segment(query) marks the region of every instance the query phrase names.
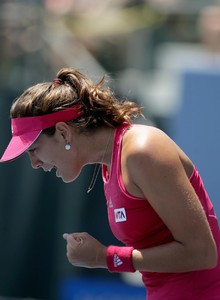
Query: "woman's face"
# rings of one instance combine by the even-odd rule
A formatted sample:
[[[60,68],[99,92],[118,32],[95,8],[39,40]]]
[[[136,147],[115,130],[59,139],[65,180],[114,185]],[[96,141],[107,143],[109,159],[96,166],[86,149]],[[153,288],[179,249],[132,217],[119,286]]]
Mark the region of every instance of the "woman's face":
[[[50,136],[43,134],[40,135],[35,142],[31,145],[27,151],[31,162],[32,167],[36,169],[41,167],[45,172],[49,172],[54,169],[56,170],[56,176],[62,178],[63,181],[67,183],[72,181],[76,179],[79,175],[82,168],[82,164],[80,164],[80,160],[73,148],[73,147],[68,151],[64,148],[67,143],[61,132],[56,130],[55,134],[52,136]]]

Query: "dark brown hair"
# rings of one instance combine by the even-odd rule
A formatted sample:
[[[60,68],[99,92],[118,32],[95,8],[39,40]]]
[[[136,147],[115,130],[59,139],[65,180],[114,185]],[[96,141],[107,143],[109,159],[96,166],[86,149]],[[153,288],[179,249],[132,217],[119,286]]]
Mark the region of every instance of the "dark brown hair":
[[[118,100],[111,89],[105,86],[105,77],[97,83],[93,83],[92,80],[78,70],[71,68],[62,68],[57,74],[56,79],[52,82],[46,82],[37,84],[27,89],[13,104],[11,108],[11,118],[42,115],[50,113],[67,108],[76,104],[80,104],[84,114],[77,119],[68,123],[78,127],[81,131],[85,131],[102,126],[115,127],[124,122],[132,123],[132,119],[141,115],[141,107],[136,103],[125,100]],[[48,130],[45,131],[49,134]]]

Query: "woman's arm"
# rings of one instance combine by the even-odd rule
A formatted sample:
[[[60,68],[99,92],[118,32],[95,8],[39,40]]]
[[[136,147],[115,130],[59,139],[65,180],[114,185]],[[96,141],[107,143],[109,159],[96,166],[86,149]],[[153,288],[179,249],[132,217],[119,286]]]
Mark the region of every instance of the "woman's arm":
[[[140,250],[134,250],[132,256],[134,268],[138,270],[156,272],[183,272],[209,268],[213,268],[217,262],[217,255],[216,246],[208,223],[203,209],[197,196],[186,174],[181,161],[177,146],[164,133],[159,130],[151,128],[146,138],[141,135],[135,135],[133,142],[128,144],[126,151],[124,153],[124,163],[125,169],[124,174],[132,180],[135,192],[139,190],[148,201],[169,229],[174,237],[174,241],[170,243],[152,248]],[[130,184],[130,191],[132,194],[132,184]]]

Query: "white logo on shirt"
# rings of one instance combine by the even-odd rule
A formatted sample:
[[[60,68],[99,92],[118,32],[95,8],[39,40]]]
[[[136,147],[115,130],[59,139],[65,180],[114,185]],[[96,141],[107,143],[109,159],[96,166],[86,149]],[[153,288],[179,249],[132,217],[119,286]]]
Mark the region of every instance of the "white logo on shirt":
[[[110,197],[109,204],[109,208],[113,208],[113,206],[112,199]]]
[[[116,209],[114,210],[115,218],[115,222],[125,222],[127,220],[126,215],[125,209],[123,208],[118,208],[120,209]]]

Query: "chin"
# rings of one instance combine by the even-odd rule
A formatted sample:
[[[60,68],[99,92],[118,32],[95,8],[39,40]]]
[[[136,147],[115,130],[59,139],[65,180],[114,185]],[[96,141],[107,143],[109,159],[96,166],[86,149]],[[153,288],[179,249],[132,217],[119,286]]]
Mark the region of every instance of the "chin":
[[[61,178],[64,183],[70,183],[74,181],[76,179],[73,179]]]
[[[70,183],[74,181],[78,178],[79,174],[77,176],[68,178],[66,177],[61,177],[62,181],[65,183]]]
[[[56,173],[57,177],[61,178],[64,183],[70,183],[74,181],[78,178],[80,174],[82,169],[77,170],[78,171],[77,173],[75,168],[74,173],[73,170],[70,170],[70,172],[62,172],[64,173],[60,172],[58,174],[58,172]]]

